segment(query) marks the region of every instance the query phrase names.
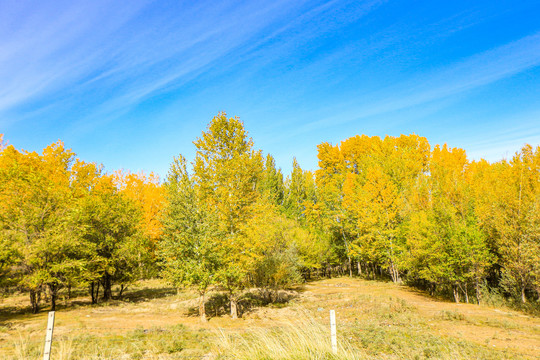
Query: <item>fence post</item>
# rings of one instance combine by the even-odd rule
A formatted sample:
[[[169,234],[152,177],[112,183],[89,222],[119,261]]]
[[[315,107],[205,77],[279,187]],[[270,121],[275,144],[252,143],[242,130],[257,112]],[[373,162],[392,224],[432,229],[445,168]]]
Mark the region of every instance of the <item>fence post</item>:
[[[331,338],[332,352],[337,355],[337,344],[336,325],[335,310],[330,310],[330,316],[331,334]]]
[[[47,329],[45,342],[43,356],[43,360],[50,360],[50,357],[52,342],[54,323],[55,315],[55,311],[49,311],[48,316]]]

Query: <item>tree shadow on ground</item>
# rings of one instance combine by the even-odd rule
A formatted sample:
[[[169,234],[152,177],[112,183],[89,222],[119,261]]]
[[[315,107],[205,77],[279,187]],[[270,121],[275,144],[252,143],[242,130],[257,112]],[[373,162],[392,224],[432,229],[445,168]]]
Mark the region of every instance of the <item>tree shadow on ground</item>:
[[[284,307],[293,299],[299,296],[299,292],[303,290],[302,286],[294,289],[274,291],[271,296],[266,292],[258,289],[244,292],[239,298],[237,304],[238,316],[246,315],[261,307]],[[208,318],[218,317],[230,314],[230,302],[227,293],[219,292],[211,295],[205,302],[205,311]],[[199,316],[199,311],[198,306],[188,308],[187,316]]]
[[[160,288],[145,288],[128,291],[119,298],[114,296],[113,298],[120,301],[127,301],[137,303],[147,301],[149,300],[162,298],[174,295],[177,293],[177,289],[172,287],[164,287]]]
[[[124,302],[137,303],[167,297],[176,294],[176,289],[172,287],[162,287],[158,288],[138,288],[131,290],[128,288],[122,296],[118,298],[118,291],[113,291],[113,298],[108,301],[101,300],[96,304],[92,304],[87,289],[83,288],[71,289],[71,299],[67,295],[67,289],[62,289],[59,295],[56,306],[56,311],[68,310],[80,307],[101,306],[107,306],[120,304]],[[40,303],[40,309],[37,314],[33,314],[29,299],[28,304],[20,303],[14,305],[0,304],[0,327],[9,327],[11,322],[15,320],[28,319],[35,317],[41,317],[43,313],[50,311],[51,306],[48,298],[43,298]]]
[[[2,330],[2,328],[10,329],[12,325],[12,321],[24,319],[31,319],[35,318],[42,317],[43,310],[33,315],[30,304],[28,306],[2,306],[0,310],[0,333]]]

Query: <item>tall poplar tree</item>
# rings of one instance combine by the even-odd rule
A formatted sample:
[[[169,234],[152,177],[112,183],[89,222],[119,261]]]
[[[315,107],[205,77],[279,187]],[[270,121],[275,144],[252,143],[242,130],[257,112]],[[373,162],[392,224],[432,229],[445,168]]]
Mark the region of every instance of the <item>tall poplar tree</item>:
[[[502,275],[501,282],[504,288],[519,297],[523,303],[527,302],[527,290],[535,290],[537,280],[540,276],[538,272],[540,268],[540,218],[537,213],[540,206],[540,145],[535,148],[527,144],[509,162],[503,161],[497,168],[497,188],[496,196],[492,201],[497,205],[492,207],[494,211],[493,225],[500,237],[498,247],[501,254]]]
[[[260,186],[259,187],[261,192],[267,199],[271,203],[279,206],[283,204],[284,198],[284,193],[285,189],[284,186],[283,175],[280,169],[276,169],[275,162],[274,158],[268,153],[265,163]]]
[[[167,202],[162,214],[163,232],[161,240],[157,245],[163,266],[163,276],[178,288],[184,286],[195,286],[200,296],[199,305],[199,315],[202,321],[206,321],[205,304],[205,295],[210,285],[216,283],[221,259],[218,249],[220,234],[218,226],[216,209],[211,207],[200,195],[199,189],[195,185],[187,170],[185,158],[181,156],[174,159],[165,185]]]
[[[248,269],[246,265],[249,261],[251,244],[242,233],[242,229],[256,213],[256,205],[261,197],[258,187],[263,172],[263,161],[261,152],[253,149],[253,140],[249,138],[242,122],[237,117],[227,118],[226,113],[222,112],[213,118],[205,132],[194,143],[196,147],[196,156],[194,161],[193,180],[199,189],[202,201],[213,207],[217,214],[219,227],[222,234],[218,248],[223,259],[223,265],[220,269],[220,282],[228,290],[231,307],[231,318],[238,318],[237,301],[238,291],[246,286]]]

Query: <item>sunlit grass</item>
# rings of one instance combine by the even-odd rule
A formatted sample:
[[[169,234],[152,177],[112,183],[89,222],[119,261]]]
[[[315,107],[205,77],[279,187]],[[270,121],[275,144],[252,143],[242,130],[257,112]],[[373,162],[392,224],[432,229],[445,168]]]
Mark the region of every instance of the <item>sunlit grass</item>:
[[[211,341],[216,341],[216,336],[208,331],[198,331],[188,330],[185,326],[180,325],[161,329],[139,329],[123,334],[110,334],[92,335],[82,332],[70,335],[60,335],[54,337],[51,359],[57,360],[80,359],[145,359],[156,358],[160,355],[179,355],[193,357],[202,356],[211,351]],[[1,359],[36,359],[42,357],[43,345],[42,339],[34,334],[20,334],[19,338],[13,341],[12,352],[3,354]]]
[[[299,321],[275,328],[257,328],[244,333],[229,333],[221,332],[221,337],[218,344],[219,354],[223,356],[228,356],[238,359],[252,360],[261,359],[291,360],[312,359],[340,359],[355,360],[368,358],[364,351],[352,345],[345,339],[341,339],[338,344],[338,349],[336,355],[332,351],[329,328],[309,319],[304,319]]]
[[[231,359],[478,359],[528,359],[527,354],[533,354],[540,338],[539,328],[540,322],[523,314],[480,306],[437,301],[393,284],[343,278],[313,282],[291,294],[291,301],[277,306],[254,305],[240,320],[231,320],[226,311],[210,311],[210,321],[205,324],[199,322],[195,313],[197,297],[194,292],[161,290],[159,282],[143,283],[127,292],[126,301],[116,300],[107,304],[88,305],[81,298],[75,299],[77,306],[68,306],[58,312],[51,359],[172,359],[176,358]],[[42,357],[46,320],[46,310],[37,315],[20,312],[9,298],[11,313],[6,312],[0,335],[0,359],[37,359]],[[336,311],[338,331],[338,353],[333,355],[330,342],[329,312],[332,308]],[[221,293],[213,292],[214,306],[227,306],[219,302]]]

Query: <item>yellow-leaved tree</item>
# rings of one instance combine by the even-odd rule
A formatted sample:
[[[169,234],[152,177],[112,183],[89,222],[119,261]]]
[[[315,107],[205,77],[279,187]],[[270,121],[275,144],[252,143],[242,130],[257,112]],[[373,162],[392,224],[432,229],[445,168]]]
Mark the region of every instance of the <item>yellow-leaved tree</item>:
[[[161,233],[161,224],[159,220],[159,213],[163,206],[165,200],[164,189],[160,182],[159,176],[153,173],[147,175],[144,172],[134,173],[119,170],[114,173],[114,182],[117,188],[127,197],[135,201],[141,210],[143,215],[143,223],[141,224],[145,234],[155,243],[158,239]]]
[[[0,205],[0,239],[10,255],[9,262],[15,266],[11,276],[16,279],[20,287],[29,291],[33,313],[39,311],[39,294],[46,286],[51,293],[51,305],[54,310],[59,289],[69,283],[76,274],[80,263],[76,261],[77,241],[71,241],[69,234],[69,204],[72,196],[70,187],[71,167],[75,155],[59,141],[45,148],[41,154],[34,152],[18,151],[12,145],[0,151]]]
[[[540,145],[535,148],[530,145],[525,145],[520,152],[516,153],[510,161],[502,161],[485,170],[486,185],[483,197],[479,197],[479,216],[490,233],[493,239],[493,244],[500,256],[501,274],[501,285],[509,293],[517,296],[523,303],[527,302],[527,291],[535,291],[540,299],[540,170]]]

